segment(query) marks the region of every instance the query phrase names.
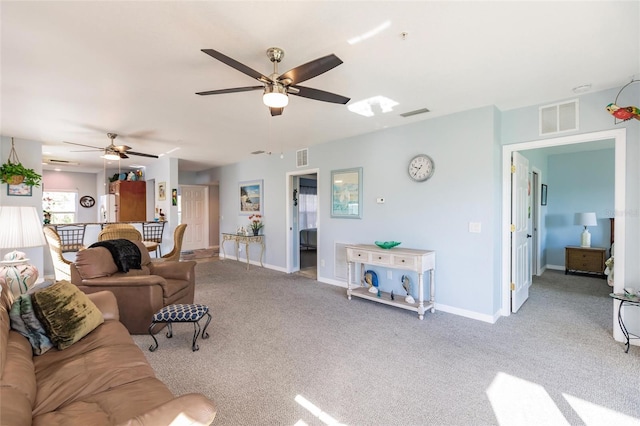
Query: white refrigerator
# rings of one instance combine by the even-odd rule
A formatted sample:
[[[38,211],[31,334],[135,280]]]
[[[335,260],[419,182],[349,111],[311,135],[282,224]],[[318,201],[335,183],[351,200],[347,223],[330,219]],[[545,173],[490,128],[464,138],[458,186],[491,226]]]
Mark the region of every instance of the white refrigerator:
[[[116,221],[115,200],[115,194],[107,194],[100,196],[99,215],[99,222],[103,223]]]

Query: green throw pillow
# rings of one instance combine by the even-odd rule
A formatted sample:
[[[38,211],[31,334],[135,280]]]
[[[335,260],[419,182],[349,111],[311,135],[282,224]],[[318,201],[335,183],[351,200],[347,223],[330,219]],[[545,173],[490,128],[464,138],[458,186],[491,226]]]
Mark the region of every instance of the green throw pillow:
[[[60,281],[48,287],[32,294],[32,301],[36,314],[45,328],[52,342],[61,350],[70,346],[92,331],[104,321],[101,311],[97,307],[87,296],[74,285],[67,281]]]

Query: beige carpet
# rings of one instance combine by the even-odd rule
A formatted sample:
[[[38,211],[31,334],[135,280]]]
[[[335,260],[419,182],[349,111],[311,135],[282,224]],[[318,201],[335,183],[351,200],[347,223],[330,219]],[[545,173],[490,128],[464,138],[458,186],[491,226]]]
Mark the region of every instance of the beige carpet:
[[[627,355],[621,343],[612,340],[612,305],[605,279],[564,275],[556,271],[546,271],[543,277],[534,280],[529,299],[517,314],[501,319],[493,325],[438,311],[419,321],[415,313],[358,299],[347,300],[345,289],[302,277],[257,267],[247,270],[244,262],[227,260],[197,264],[196,302],[208,304],[213,316],[208,340],[199,340],[200,351],[191,352],[192,324],[176,324],[172,340],[159,333],[159,349],[149,353],[150,336],[134,336],[161,380],[165,381],[175,394],[202,392],[216,402],[219,411],[214,425],[326,425],[330,418],[347,425],[577,425],[638,425],[640,417],[640,347],[633,346]]]

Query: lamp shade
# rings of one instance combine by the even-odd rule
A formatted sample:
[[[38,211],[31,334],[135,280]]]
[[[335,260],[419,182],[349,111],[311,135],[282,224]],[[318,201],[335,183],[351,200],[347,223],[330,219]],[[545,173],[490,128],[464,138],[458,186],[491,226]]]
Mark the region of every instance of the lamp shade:
[[[582,226],[597,226],[596,213],[594,212],[587,212],[585,213],[575,213],[574,224]]]
[[[44,246],[46,243],[42,228],[42,220],[36,208],[31,206],[0,206],[0,249],[12,249]]]
[[[274,108],[280,108],[288,106],[288,96],[286,90],[282,85],[278,84],[274,84],[270,85],[266,85],[263,96],[263,101],[265,105]]]

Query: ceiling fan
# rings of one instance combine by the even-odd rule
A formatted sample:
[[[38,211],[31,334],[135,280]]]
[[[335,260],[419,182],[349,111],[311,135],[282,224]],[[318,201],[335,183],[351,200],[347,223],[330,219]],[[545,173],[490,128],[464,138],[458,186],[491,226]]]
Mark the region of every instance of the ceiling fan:
[[[111,140],[110,144],[106,147],[102,148],[89,145],[82,144],[64,141],[64,143],[88,147],[92,148],[95,150],[104,151],[104,154],[100,157],[110,160],[116,160],[129,158],[127,154],[132,155],[154,158],[158,158],[157,155],[143,153],[131,151],[132,148],[126,145],[120,145],[116,146],[114,143],[115,138],[118,136],[116,133],[107,133],[107,137]]]
[[[274,71],[270,76],[266,76],[259,72],[213,49],[201,49],[201,51],[237,70],[259,81],[261,85],[197,92],[196,95],[211,95],[260,90],[264,90],[263,101],[269,108],[272,116],[282,115],[284,109],[288,104],[288,95],[290,94],[321,101],[342,104],[349,102],[350,98],[321,90],[298,85],[300,83],[322,74],[343,63],[336,55],[332,54],[316,59],[292,69],[282,74],[278,74],[277,64],[284,58],[284,50],[273,46],[266,51],[267,56],[273,64]]]

